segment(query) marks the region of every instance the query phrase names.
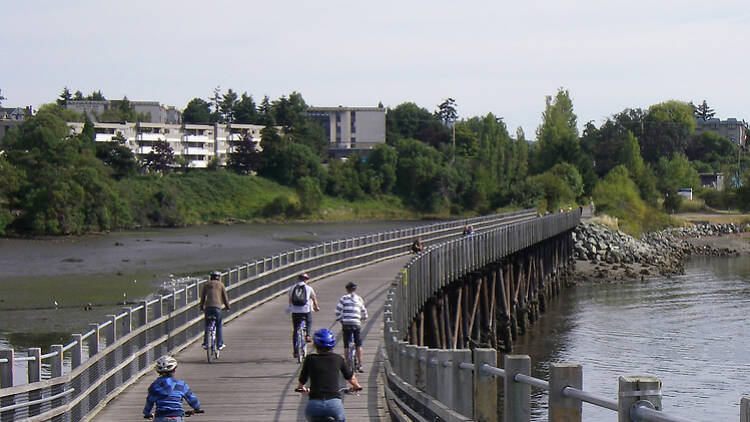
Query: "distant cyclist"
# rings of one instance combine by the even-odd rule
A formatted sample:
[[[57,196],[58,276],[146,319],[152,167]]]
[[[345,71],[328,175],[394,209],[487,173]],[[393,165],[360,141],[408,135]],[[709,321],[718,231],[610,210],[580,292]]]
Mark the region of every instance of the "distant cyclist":
[[[296,338],[295,334],[303,319],[306,323],[306,342],[311,342],[310,332],[312,319],[311,314],[312,311],[318,312],[319,310],[317,298],[314,290],[308,283],[310,278],[308,274],[303,273],[298,276],[298,282],[291,287],[288,293],[289,299],[289,306],[288,308],[292,315],[292,320],[293,328],[292,335],[293,357],[297,358]]]
[[[188,404],[193,408],[195,413],[203,413],[200,407],[199,401],[185,382],[174,377],[174,373],[178,363],[173,357],[165,355],[156,360],[156,370],[159,376],[149,387],[145,406],[143,410],[144,419],[154,419],[155,422],[182,422],[185,413],[182,407],[182,400],[185,399]],[[155,414],[150,412],[155,405]]]
[[[207,344],[208,330],[208,318],[216,318],[216,340],[219,351],[224,349],[226,345],[224,344],[222,334],[222,305],[227,311],[231,310],[226,290],[224,285],[220,280],[220,273],[216,271],[211,272],[209,281],[204,284],[202,288],[200,302],[200,310],[204,312],[206,322],[205,327],[204,338],[202,346],[205,350],[208,346]]]
[[[362,355],[361,322],[366,321],[368,315],[362,298],[356,294],[357,284],[350,282],[345,286],[347,293],[341,297],[336,307],[336,320],[341,322],[344,342],[344,355],[349,357],[348,349],[353,346],[349,344],[351,334],[353,334],[356,348],[356,355],[359,363],[357,369],[358,372],[364,372],[362,368]]]
[[[309,400],[305,411],[305,415],[308,421],[319,418],[332,417],[337,421],[346,421],[339,385],[341,376],[349,382],[352,391],[359,391],[361,388],[354,373],[348,368],[343,357],[332,351],[336,343],[334,333],[323,327],[314,333],[314,343],[317,353],[308,355],[303,362],[296,391],[309,392]],[[310,384],[309,390],[304,384],[309,380]]]

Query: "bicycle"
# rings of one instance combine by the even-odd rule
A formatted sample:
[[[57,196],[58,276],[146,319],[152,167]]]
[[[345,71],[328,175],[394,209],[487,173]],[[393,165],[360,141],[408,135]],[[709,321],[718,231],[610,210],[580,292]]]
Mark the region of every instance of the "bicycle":
[[[304,360],[307,354],[306,329],[306,322],[303,318],[296,330],[295,337],[295,348],[297,355],[297,362],[301,364]]]
[[[198,410],[188,410],[184,412],[184,417],[188,417],[192,416],[196,414],[202,414],[206,412],[202,409]],[[150,414],[152,415],[144,416],[144,419],[146,419],[150,420],[154,419],[154,414]]]
[[[348,352],[345,358],[348,366],[352,373],[356,373],[357,369],[360,365],[357,355],[356,351],[357,347],[355,343],[354,335],[353,331],[349,333]]]
[[[216,328],[217,319],[213,316],[207,316],[206,318],[208,326],[208,333],[206,341],[206,352],[207,362],[211,363],[212,356],[214,360],[219,359],[220,351],[219,347],[216,342],[216,334],[217,326]]]
[[[345,396],[347,395],[351,395],[360,396],[359,392],[362,389],[355,390],[350,387],[344,387],[337,390]],[[335,417],[331,416],[325,416],[323,417],[315,417],[307,422],[336,422]],[[305,394],[309,391],[306,390],[295,388],[294,391],[300,393]]]

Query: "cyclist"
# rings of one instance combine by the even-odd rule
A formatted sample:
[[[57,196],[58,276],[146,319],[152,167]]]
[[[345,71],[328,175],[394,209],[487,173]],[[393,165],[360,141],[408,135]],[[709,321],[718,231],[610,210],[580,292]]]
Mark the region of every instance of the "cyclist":
[[[357,285],[350,281],[345,287],[347,294],[341,297],[336,307],[336,320],[341,322],[344,342],[344,356],[349,356],[349,347],[356,347],[356,354],[358,362],[357,372],[364,372],[362,368],[362,343],[360,330],[361,322],[366,321],[368,315],[362,298],[356,294]],[[349,345],[351,333],[354,335],[354,345]]]
[[[220,280],[220,273],[217,271],[212,271],[208,282],[203,285],[201,293],[200,306],[200,310],[203,311],[206,319],[204,337],[202,347],[207,350],[208,326],[208,318],[216,318],[216,341],[219,350],[223,350],[226,346],[223,341],[222,332],[222,314],[221,310],[223,305],[227,311],[231,310],[226,290],[224,285]]]
[[[157,359],[156,364],[156,370],[159,376],[149,387],[145,406],[143,410],[144,419],[153,419],[157,422],[182,422],[185,413],[182,408],[182,399],[185,399],[188,404],[194,409],[194,413],[203,413],[200,407],[199,401],[185,382],[174,377],[174,373],[178,363],[173,357],[165,355]],[[150,412],[155,405],[155,415]]]
[[[303,273],[298,276],[298,282],[289,289],[288,296],[289,305],[288,308],[292,315],[292,320],[293,328],[292,335],[293,357],[297,359],[297,347],[295,334],[303,319],[306,323],[305,330],[306,342],[311,342],[310,333],[312,319],[311,314],[312,311],[318,312],[319,310],[317,298],[313,288],[308,284],[310,278],[308,274]]]
[[[317,353],[309,355],[304,360],[298,380],[296,391],[309,392],[309,400],[305,411],[305,415],[308,421],[314,418],[334,417],[336,421],[346,421],[339,383],[341,374],[351,386],[351,391],[358,391],[362,389],[356,378],[355,374],[348,368],[343,357],[333,352],[336,341],[334,333],[323,327],[314,333],[314,343]],[[310,384],[309,390],[305,385],[309,378]]]

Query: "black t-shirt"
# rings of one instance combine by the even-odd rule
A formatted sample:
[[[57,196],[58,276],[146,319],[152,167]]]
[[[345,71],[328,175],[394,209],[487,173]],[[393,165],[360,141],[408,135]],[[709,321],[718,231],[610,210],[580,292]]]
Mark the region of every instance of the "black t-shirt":
[[[348,367],[343,357],[333,352],[323,352],[325,353],[312,354],[307,356],[303,363],[299,378],[300,383],[305,384],[309,377],[310,383],[309,399],[327,400],[333,398],[341,398],[339,374],[343,375],[344,379],[349,380],[353,377],[353,373]]]

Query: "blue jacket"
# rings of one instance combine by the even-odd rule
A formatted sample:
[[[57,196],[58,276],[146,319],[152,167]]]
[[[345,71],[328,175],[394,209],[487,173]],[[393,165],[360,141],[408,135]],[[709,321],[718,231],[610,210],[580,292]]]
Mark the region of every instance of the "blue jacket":
[[[200,404],[197,398],[192,392],[187,384],[183,380],[176,379],[171,376],[160,376],[149,387],[145,406],[143,411],[144,415],[150,415],[152,407],[156,405],[155,416],[183,416],[184,412],[182,408],[182,399],[184,398],[191,407],[196,410],[200,408]]]

